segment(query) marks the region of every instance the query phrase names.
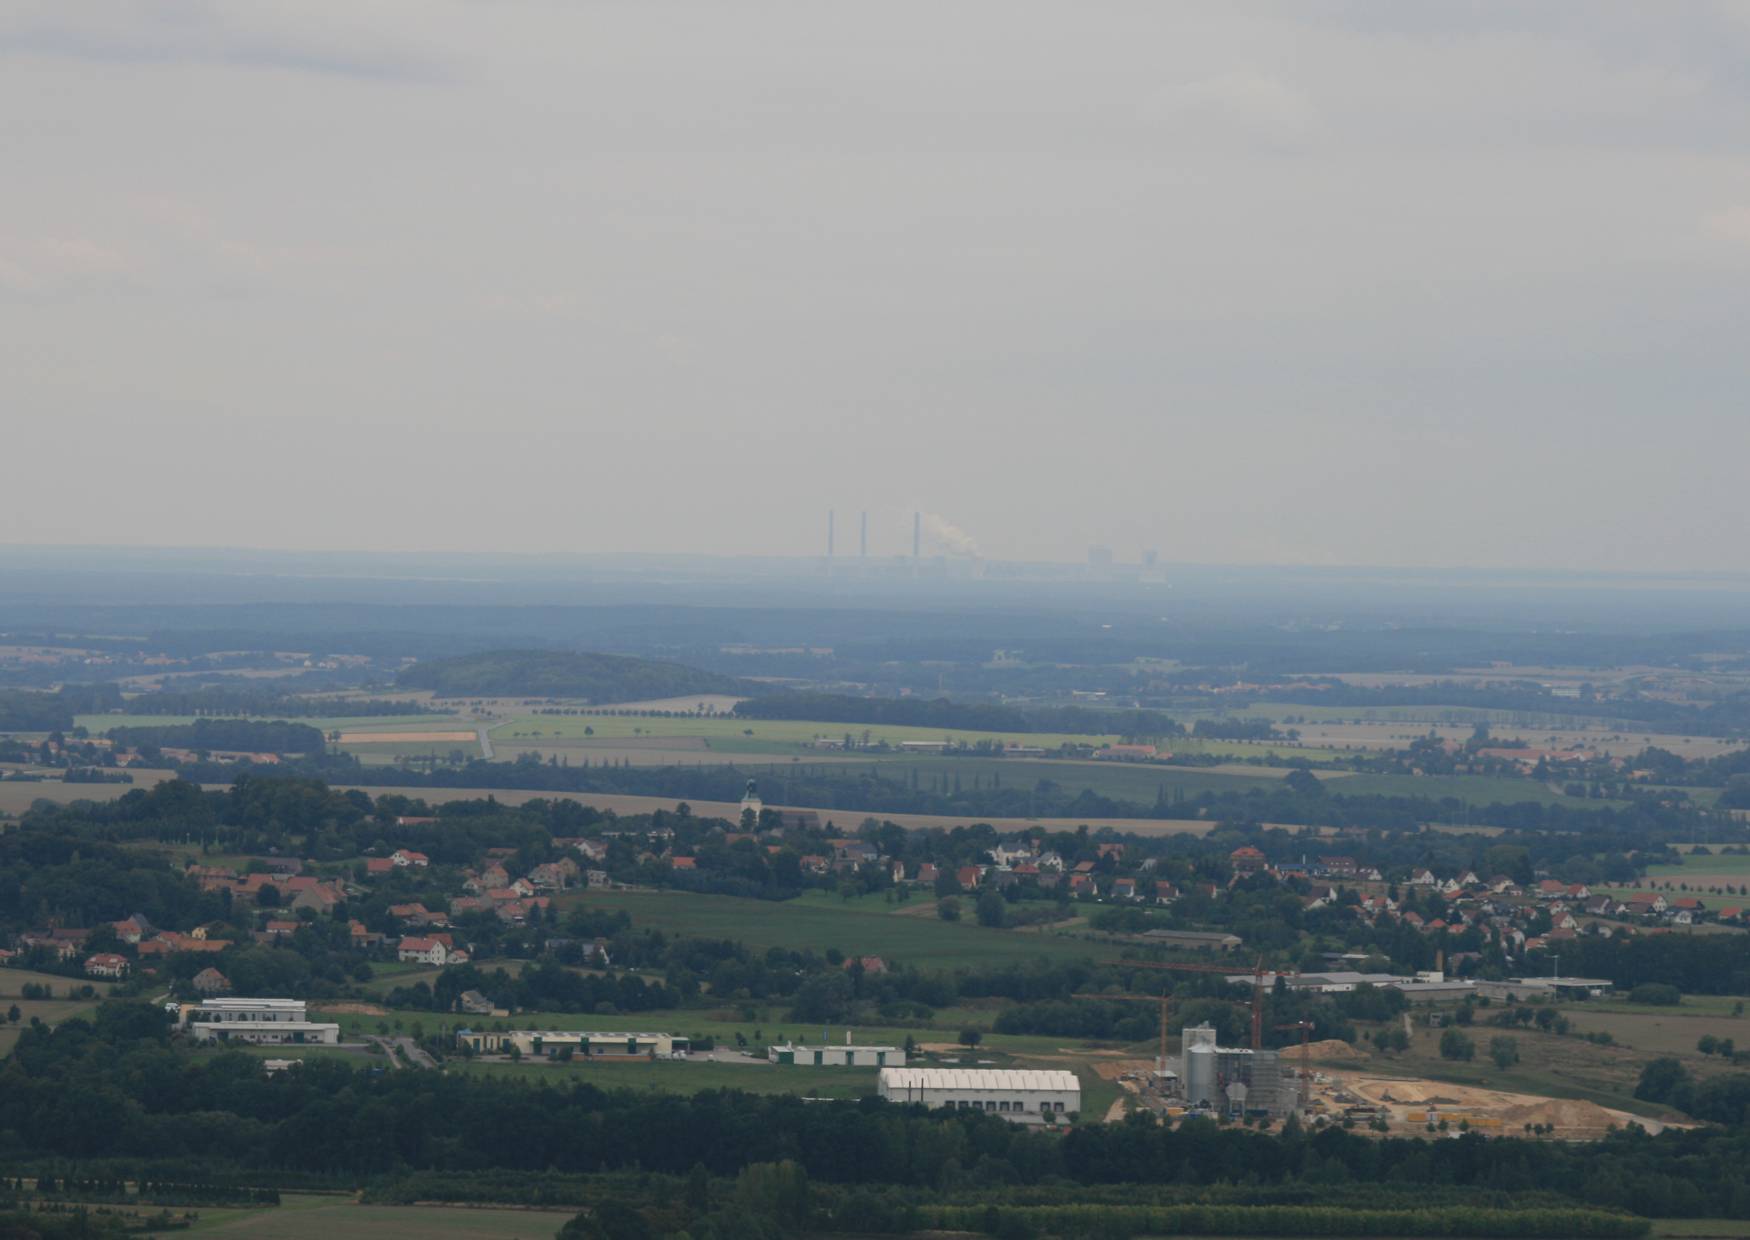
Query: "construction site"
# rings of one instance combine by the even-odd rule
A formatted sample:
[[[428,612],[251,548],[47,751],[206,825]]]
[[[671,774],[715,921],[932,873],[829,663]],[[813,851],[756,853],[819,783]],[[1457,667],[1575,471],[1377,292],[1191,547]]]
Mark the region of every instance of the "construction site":
[[[1119,1083],[1148,1105],[1169,1115],[1191,1114],[1240,1119],[1251,1117],[1281,1118],[1301,1108],[1298,1075],[1285,1069],[1281,1051],[1263,1047],[1263,973],[1261,964],[1252,976],[1250,1047],[1220,1046],[1217,1031],[1212,1025],[1186,1026],[1181,1033],[1181,1053],[1175,1058],[1168,1053],[1170,994],[1164,991],[1160,996],[1081,994],[1078,999],[1159,1003],[1159,1052],[1154,1063],[1142,1074],[1134,1071],[1118,1074]],[[1168,963],[1135,963],[1136,967],[1178,972],[1233,974],[1227,966]],[[1311,1026],[1294,1024],[1304,1041]]]
[[[1252,974],[1250,1047],[1223,1046],[1213,1025],[1187,1025],[1181,1030],[1179,1054],[1169,1054],[1170,995],[1084,994],[1083,999],[1150,1003],[1159,1005],[1159,1047],[1155,1059],[1118,1059],[1098,1064],[1095,1071],[1120,1085],[1128,1109],[1146,1109],[1171,1120],[1189,1117],[1281,1120],[1293,1113],[1312,1124],[1343,1123],[1391,1134],[1476,1131],[1501,1135],[1534,1133],[1559,1139],[1586,1140],[1634,1124],[1656,1134],[1665,1123],[1581,1099],[1561,1099],[1369,1070],[1373,1055],[1341,1039],[1310,1040],[1311,1026],[1304,1022],[1273,1027],[1276,1031],[1299,1033],[1298,1043],[1282,1049],[1265,1049],[1263,1016],[1264,976],[1261,967]],[[1192,964],[1151,964],[1143,967],[1182,972],[1234,973],[1229,967]]]

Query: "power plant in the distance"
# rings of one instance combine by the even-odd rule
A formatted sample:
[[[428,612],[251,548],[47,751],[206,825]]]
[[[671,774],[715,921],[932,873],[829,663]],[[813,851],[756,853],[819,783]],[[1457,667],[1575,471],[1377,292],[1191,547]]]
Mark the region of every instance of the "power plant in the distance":
[[[986,562],[971,537],[941,518],[918,511],[912,513],[909,555],[870,556],[870,515],[866,510],[859,512],[857,549],[854,557],[838,555],[835,509],[828,509],[824,566],[829,574],[850,574],[863,573],[889,575],[902,571],[913,576],[984,576]],[[926,555],[926,535],[931,546]]]

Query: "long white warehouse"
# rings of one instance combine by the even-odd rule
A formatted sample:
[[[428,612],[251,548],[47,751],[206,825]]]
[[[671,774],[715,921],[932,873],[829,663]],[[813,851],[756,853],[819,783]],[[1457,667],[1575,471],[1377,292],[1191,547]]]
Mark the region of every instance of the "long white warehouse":
[[[1010,1070],[938,1068],[883,1068],[879,1074],[878,1090],[881,1097],[895,1103],[918,1103],[937,1108],[982,1110],[995,1113],[1014,1122],[1035,1123],[1081,1111],[1080,1082],[1072,1072],[1061,1070]]]
[[[337,1023],[308,1021],[305,1001],[273,998],[227,998],[207,998],[198,1005],[185,1005],[181,1010],[182,1027],[198,1042],[210,1041],[264,1043],[337,1044],[341,1026]]]

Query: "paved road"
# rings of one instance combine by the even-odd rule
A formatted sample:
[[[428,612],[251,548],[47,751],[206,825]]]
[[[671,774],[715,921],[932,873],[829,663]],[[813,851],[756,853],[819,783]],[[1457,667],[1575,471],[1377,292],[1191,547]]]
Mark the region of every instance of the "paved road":
[[[711,1051],[689,1056],[693,1058],[700,1058],[716,1062],[743,1065],[757,1065],[770,1066],[770,1061],[763,1057],[751,1056],[732,1049],[720,1047]]]
[[[437,1069],[439,1066],[433,1057],[423,1050],[413,1038],[406,1036],[389,1037],[370,1035],[366,1040],[382,1049],[391,1069],[408,1066],[425,1069]],[[397,1049],[401,1052],[400,1057],[395,1053]]]
[[[476,724],[476,730],[482,758],[487,761],[494,761],[494,749],[489,733],[491,724]]]
[[[399,1046],[409,1062],[416,1067],[435,1070],[439,1066],[433,1057],[421,1048],[412,1037],[404,1036],[394,1039],[395,1044]]]

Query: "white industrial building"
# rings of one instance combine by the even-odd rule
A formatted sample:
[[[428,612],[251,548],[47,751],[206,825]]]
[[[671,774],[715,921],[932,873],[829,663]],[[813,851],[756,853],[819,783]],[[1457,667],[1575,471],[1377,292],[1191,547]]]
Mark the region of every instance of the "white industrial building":
[[[320,1044],[334,1045],[339,1042],[340,1024],[308,1021],[305,1001],[289,999],[217,997],[204,999],[197,1005],[183,1005],[180,1024],[198,1042],[226,1042]]]
[[[984,1110],[1019,1123],[1039,1123],[1081,1111],[1080,1083],[1074,1073],[1063,1070],[1015,1070],[888,1067],[879,1072],[878,1092],[882,1098],[895,1103],[918,1103],[935,1108]]]
[[[456,1032],[457,1045],[483,1053],[508,1054],[514,1049],[519,1055],[558,1058],[569,1048],[572,1055],[596,1058],[685,1058],[690,1048],[689,1039],[665,1033],[614,1032],[606,1031],[556,1031],[548,1030],[474,1031],[463,1029]]]
[[[892,1046],[868,1046],[823,1044],[816,1046],[784,1044],[768,1046],[767,1058],[775,1064],[805,1066],[902,1067],[907,1063],[904,1049]]]

